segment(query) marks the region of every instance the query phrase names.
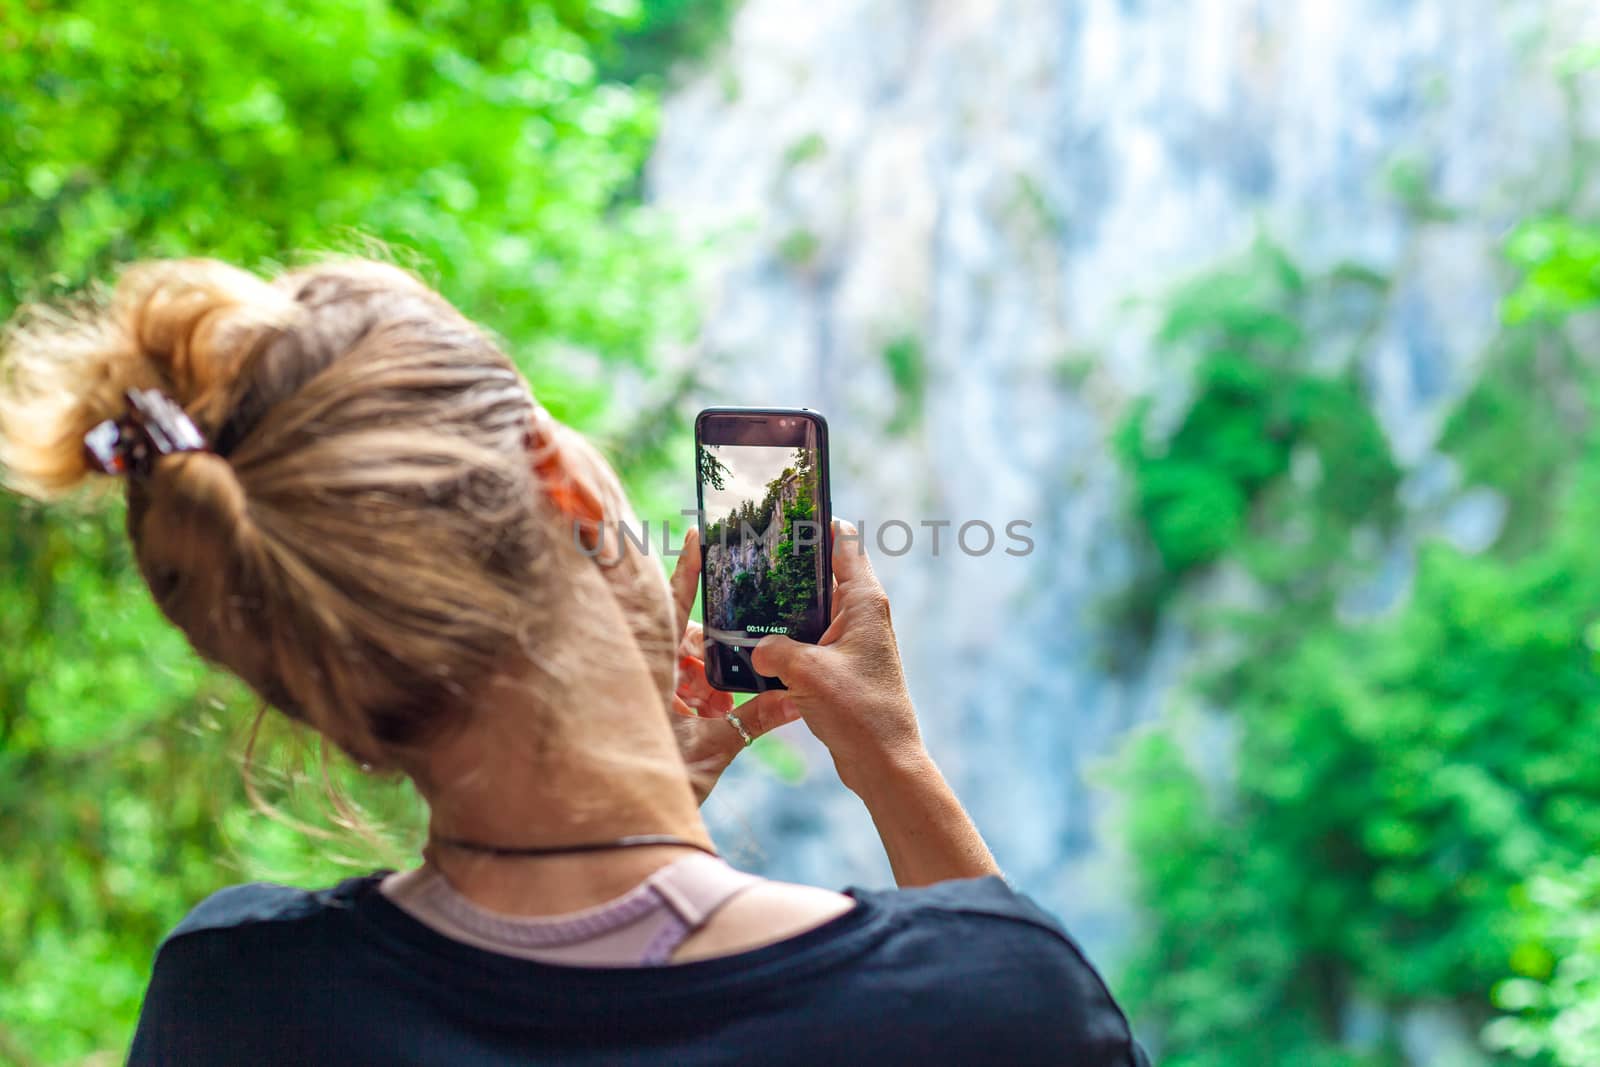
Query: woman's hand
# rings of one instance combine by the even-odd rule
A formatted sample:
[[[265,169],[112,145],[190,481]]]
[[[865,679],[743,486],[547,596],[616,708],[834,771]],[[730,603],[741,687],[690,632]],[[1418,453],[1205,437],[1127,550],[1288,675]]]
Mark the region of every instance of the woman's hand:
[[[784,717],[803,716],[814,735],[828,748],[843,783],[859,794],[868,781],[890,771],[917,767],[928,759],[918,727],[915,709],[909,694],[893,629],[888,598],[877,578],[854,526],[835,520],[832,553],[834,582],[831,623],[816,645],[803,644],[782,636],[768,636],[756,647],[751,661],[761,674],[779,677],[788,688],[757,696],[746,708],[782,707]]]
[[[798,643],[786,637],[766,637],[756,648],[752,660],[758,672],[779,677],[788,689],[758,695],[740,709],[741,716],[772,713],[785,721],[798,713],[829,750],[842,782],[860,797],[874,820],[899,885],[907,886],[1000,873],[983,840],[924,746],[902,669],[886,595],[868,562],[859,534],[850,524],[835,522],[832,557],[835,581],[832,622],[816,646]]]
[[[674,731],[698,800],[702,804],[717,780],[745,744],[739,733],[725,718],[734,707],[733,694],[712,688],[706,678],[704,660],[704,638],[701,624],[688,619],[700,584],[701,558],[697,530],[690,528],[670,581],[678,623],[682,636],[678,650],[677,679],[672,705]],[[754,700],[744,705],[737,714],[747,733],[754,738],[799,717],[797,712],[770,701],[758,706]]]

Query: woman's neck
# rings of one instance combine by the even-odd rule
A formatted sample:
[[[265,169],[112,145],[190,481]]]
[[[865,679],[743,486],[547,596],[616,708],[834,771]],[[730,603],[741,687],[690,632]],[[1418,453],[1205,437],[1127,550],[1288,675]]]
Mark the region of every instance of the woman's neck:
[[[645,671],[620,671],[554,724],[548,709],[533,707],[516,685],[498,685],[475,711],[470,724],[434,748],[418,784],[429,804],[431,838],[453,837],[486,845],[517,847],[554,846],[612,840],[638,834],[667,834],[703,844],[710,843],[658,692]],[[550,914],[581,909],[620,895],[660,867],[689,853],[682,847],[652,846],[537,858],[497,857],[434,842],[425,855],[460,892],[487,909],[512,914]]]

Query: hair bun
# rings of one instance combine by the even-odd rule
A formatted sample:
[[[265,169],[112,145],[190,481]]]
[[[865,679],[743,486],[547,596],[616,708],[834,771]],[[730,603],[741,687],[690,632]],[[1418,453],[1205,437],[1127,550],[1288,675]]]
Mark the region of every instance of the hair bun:
[[[91,471],[82,449],[83,436],[94,426],[125,413],[127,389],[157,387],[180,403],[208,436],[231,408],[239,367],[262,334],[291,321],[297,307],[287,294],[252,274],[215,260],[154,261],[131,268],[119,279],[109,300],[68,307],[29,306],[7,327],[0,364],[0,466],[14,487],[36,496],[54,495],[77,486]]]
[[[601,651],[616,634],[615,611],[566,611],[592,594],[639,595],[650,619],[629,625],[665,694],[672,680],[671,613],[642,557],[636,583],[625,571],[603,578],[571,547],[570,528],[535,482],[525,437],[533,400],[516,366],[488,336],[415,278],[379,263],[335,262],[282,273],[269,281],[210,260],[145,263],[123,273],[109,299],[67,310],[27,311],[5,339],[0,375],[0,438],[7,477],[29,491],[54,494],[80,484],[89,469],[83,435],[128,411],[128,389],[156,389],[179,405],[216,451],[161,454],[139,476],[109,481],[126,490],[133,555],[161,610],[205,659],[228,668],[263,698],[361,761],[386,768],[401,766],[431,739],[474,715],[480,688],[512,671],[542,706],[565,707],[572,681],[609,662]],[[596,475],[608,514],[627,517],[619,484],[597,452],[574,444],[575,472]]]
[[[180,580],[202,586],[216,585],[218,593],[230,583],[228,572],[254,557],[255,530],[246,491],[231,463],[212,452],[184,452],[157,458],[147,478],[132,480],[129,485],[129,530],[144,547],[139,561],[159,605],[169,605],[175,583]],[[194,589],[187,592],[205,595],[212,590]]]

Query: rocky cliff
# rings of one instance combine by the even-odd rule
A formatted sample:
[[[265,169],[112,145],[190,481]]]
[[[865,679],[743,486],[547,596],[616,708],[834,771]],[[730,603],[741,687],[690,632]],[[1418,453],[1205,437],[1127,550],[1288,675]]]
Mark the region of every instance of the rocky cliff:
[[[1131,0],[815,0],[749,0],[735,21],[730,49],[671,95],[648,181],[652,198],[716,248],[704,274],[705,402],[816,406],[831,420],[836,512],[874,528],[888,520],[1030,520],[1037,549],[1025,558],[932,551],[925,535],[903,556],[877,552],[930,743],[1016,883],[1065,916],[1095,952],[1113,952],[1129,920],[1115,846],[1113,793],[1092,783],[1095,764],[1176,693],[1191,651],[1180,626],[1164,623],[1137,669],[1112,675],[1098,658],[1097,606],[1128,580],[1123,484],[1106,442],[1131,396],[1181,403],[1184,377],[1152,357],[1148,303],[1175,278],[1237,250],[1264,226],[1315,270],[1350,261],[1401,278],[1359,372],[1394,447],[1431,504],[1448,511],[1463,492],[1432,448],[1441,418],[1473,376],[1502,283],[1496,247],[1506,225],[1547,192],[1569,136],[1548,56],[1593,24],[1592,4],[1469,0],[1202,0],[1180,5]],[[815,774],[797,789],[741,761],[710,805],[723,839],[773,875],[830,885],[890,882],[869,821],[831,779],[827,759],[792,729]],[[1196,754],[1226,768],[1225,731]]]
[[[771,564],[771,553],[782,538],[785,510],[799,500],[799,475],[791,469],[767,487],[771,500],[759,537],[740,540],[737,519],[731,515],[724,517],[721,523],[727,532],[726,543],[713,542],[708,545],[704,567],[708,601],[718,608],[707,621],[715,629],[731,629],[733,624],[733,587],[740,574],[750,573],[758,583],[764,581]]]

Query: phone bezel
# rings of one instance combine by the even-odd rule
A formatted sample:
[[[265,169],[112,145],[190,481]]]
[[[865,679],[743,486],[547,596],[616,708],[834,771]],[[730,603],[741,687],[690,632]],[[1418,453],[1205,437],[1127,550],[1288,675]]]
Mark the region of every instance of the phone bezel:
[[[706,419],[727,417],[752,419],[801,418],[814,424],[817,440],[818,504],[822,514],[822,562],[821,613],[825,629],[832,617],[832,520],[828,428],[826,420],[820,413],[807,408],[711,407],[698,412],[694,425],[695,469],[697,499],[697,516],[701,557],[700,600],[705,606],[707,596],[705,564],[708,547],[705,542],[706,517],[703,484],[700,473],[699,454]],[[779,679],[758,674],[751,668],[754,681],[748,684],[733,683],[724,678],[720,659],[701,644],[707,683],[719,691],[753,693],[786,688]]]

